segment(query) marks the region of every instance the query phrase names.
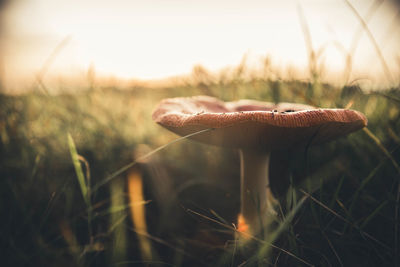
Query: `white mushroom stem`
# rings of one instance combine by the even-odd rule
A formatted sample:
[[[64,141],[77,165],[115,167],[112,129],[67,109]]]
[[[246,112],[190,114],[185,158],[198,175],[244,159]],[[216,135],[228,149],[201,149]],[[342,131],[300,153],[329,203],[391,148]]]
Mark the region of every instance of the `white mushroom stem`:
[[[246,232],[253,235],[261,234],[263,229],[267,222],[268,217],[273,213],[273,203],[276,201],[273,196],[270,190],[269,179],[269,168],[270,152],[265,152],[245,150],[241,149],[240,151],[241,183],[241,216],[247,228]]]

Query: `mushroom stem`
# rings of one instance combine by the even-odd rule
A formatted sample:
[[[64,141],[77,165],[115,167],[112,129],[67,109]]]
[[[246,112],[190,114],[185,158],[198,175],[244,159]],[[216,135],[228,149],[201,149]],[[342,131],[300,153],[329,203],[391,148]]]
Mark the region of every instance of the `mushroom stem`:
[[[240,149],[241,185],[241,213],[239,216],[239,230],[242,230],[247,233],[253,235],[263,234],[263,229],[267,222],[269,215],[273,214],[273,203],[276,201],[271,193],[269,185],[269,170],[270,152],[253,151]]]

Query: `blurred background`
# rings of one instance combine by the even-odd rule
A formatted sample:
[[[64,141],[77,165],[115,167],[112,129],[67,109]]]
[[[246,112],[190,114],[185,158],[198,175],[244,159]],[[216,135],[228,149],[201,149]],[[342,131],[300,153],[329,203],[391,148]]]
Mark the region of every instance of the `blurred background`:
[[[343,81],[349,54],[352,62],[351,79],[365,79],[369,85],[391,85],[398,83],[400,30],[399,3],[393,0],[351,0],[352,9],[346,1],[330,0],[319,1],[311,0],[286,0],[277,2],[268,0],[200,1],[193,0],[147,1],[136,0],[132,1],[121,0],[113,1],[18,0],[10,1],[4,0],[2,6],[2,22],[1,41],[2,63],[1,79],[6,92],[17,92],[29,87],[37,74],[57,47],[56,56],[46,68],[46,82],[63,81],[83,83],[86,72],[90,69],[101,76],[111,76],[124,79],[157,80],[189,74],[195,65],[200,65],[209,70],[216,72],[228,67],[240,64],[245,59],[249,67],[260,70],[267,57],[278,72],[284,77],[296,75],[302,79],[307,78],[311,50],[315,51],[315,61],[324,68],[323,78],[330,82]],[[387,66],[383,68],[380,56],[370,38],[369,32],[375,39]],[[363,29],[363,23],[367,24],[369,33]],[[354,10],[363,18],[363,22],[355,15]]]
[[[400,50],[400,3],[394,0],[268,0],[215,0],[125,1],[1,0],[0,8],[0,266],[400,266]],[[368,119],[368,127],[344,138],[322,145],[271,153],[271,188],[278,202],[265,238],[242,244],[238,242],[236,228],[240,206],[240,176],[238,151],[205,145],[177,136],[151,121],[152,112],[162,98],[207,95],[226,101],[234,101],[245,98],[271,102],[293,102],[328,108],[349,108],[363,112]]]

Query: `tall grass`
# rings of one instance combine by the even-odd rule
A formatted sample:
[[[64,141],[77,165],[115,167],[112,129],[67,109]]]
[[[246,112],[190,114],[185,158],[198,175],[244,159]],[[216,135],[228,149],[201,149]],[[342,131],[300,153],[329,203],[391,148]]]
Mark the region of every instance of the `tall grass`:
[[[400,89],[396,87],[367,92],[355,83],[348,84],[352,62],[351,56],[358,42],[356,36],[348,52],[344,49],[348,64],[343,87],[323,83],[318,58],[324,49],[313,47],[306,19],[299,5],[299,15],[310,60],[310,80],[280,79],[270,75],[270,68],[262,76],[253,74],[246,68],[246,58],[232,71],[217,75],[198,66],[187,82],[180,81],[176,86],[155,89],[140,87],[126,88],[94,86],[92,72],[88,89],[73,93],[50,94],[42,79],[52,61],[68,39],[64,40],[47,61],[38,75],[36,90],[18,96],[0,95],[0,152],[1,230],[0,235],[3,266],[136,266],[396,266],[400,261],[399,243],[400,175]],[[238,239],[237,218],[239,211],[239,157],[235,151],[203,145],[186,140],[189,136],[178,138],[151,121],[151,113],[157,102],[166,97],[211,94],[224,100],[248,98],[274,102],[297,102],[326,107],[351,108],[364,112],[368,118],[368,128],[343,139],[301,151],[288,151],[272,154],[271,161],[285,161],[285,171],[270,168],[280,183],[270,185],[279,201],[279,207],[271,225],[265,230],[266,238],[249,237],[252,241],[243,243]],[[346,1],[372,42],[376,43],[368,27],[368,20],[373,14],[372,7],[365,19]],[[394,79],[386,67],[379,46],[374,45],[389,80]]]
[[[303,151],[293,151],[288,162],[288,173],[282,176],[288,186],[277,190],[281,205],[275,223],[269,231],[269,240],[256,241],[242,247],[235,240],[235,227],[239,204],[239,184],[238,155],[233,151],[203,145],[181,139],[155,125],[150,119],[152,109],[159,100],[165,97],[200,94],[203,89],[193,86],[153,90],[136,88],[122,91],[116,88],[91,90],[77,94],[45,95],[39,92],[16,96],[2,95],[1,138],[1,178],[3,226],[2,237],[5,265],[97,265],[150,263],[156,265],[177,265],[181,266],[259,264],[286,266],[299,265],[357,265],[372,266],[378,264],[393,266],[399,256],[396,248],[398,241],[399,131],[399,89],[394,89],[365,93],[355,86],[338,88],[321,83],[321,88],[328,98],[316,99],[303,93],[313,86],[305,82],[281,81],[278,88],[275,80],[259,79],[251,81],[241,80],[239,93],[236,80],[222,84],[217,81],[208,85],[213,94],[227,100],[238,94],[244,97],[274,101],[279,93],[279,101],[328,103],[332,107],[344,107],[351,101],[352,107],[367,114],[369,121],[368,130],[356,133],[344,139],[318,147],[311,147],[305,156]],[[133,166],[140,167],[143,191],[142,202],[131,203],[128,174]],[[132,205],[143,205],[145,231],[138,229],[132,218]],[[153,148],[137,161],[137,152],[143,144]],[[157,186],[164,186],[167,191],[161,193]],[[180,141],[164,146],[172,140]],[[271,185],[279,189],[283,185]]]

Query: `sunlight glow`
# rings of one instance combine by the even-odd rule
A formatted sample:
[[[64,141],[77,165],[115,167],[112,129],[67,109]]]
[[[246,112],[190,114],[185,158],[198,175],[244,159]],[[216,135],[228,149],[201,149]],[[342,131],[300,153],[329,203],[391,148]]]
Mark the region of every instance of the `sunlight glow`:
[[[245,0],[229,1],[162,0],[147,1],[137,0],[131,1],[119,0],[111,2],[98,1],[31,0],[17,2],[9,6],[5,14],[6,30],[1,36],[5,68],[2,79],[11,83],[23,78],[28,79],[40,70],[47,57],[58,43],[68,36],[72,38],[70,42],[57,57],[51,68],[51,74],[71,76],[86,72],[89,66],[95,66],[96,72],[102,75],[112,75],[123,78],[157,79],[189,73],[195,64],[200,64],[211,70],[218,70],[227,66],[239,64],[245,54],[256,63],[267,56],[271,57],[276,66],[293,66],[304,68],[308,66],[308,54],[299,20],[298,5],[302,8],[310,32],[313,50],[321,51],[320,59],[330,71],[340,73],[345,69],[345,52],[351,45],[352,39],[359,26],[359,22],[343,1],[331,0],[320,1],[312,0],[296,1],[292,0],[278,1]],[[368,24],[381,47],[386,60],[392,71],[399,73],[397,45],[400,41],[400,35],[398,28],[400,18],[396,15],[398,11],[390,1],[385,1],[374,12]],[[357,75],[383,76],[376,54],[365,34],[360,39],[358,48],[353,56],[353,60]],[[374,1],[351,1],[360,13],[364,16]]]
[[[238,224],[237,231],[241,233],[251,234],[249,232],[249,226],[246,222],[242,214],[239,214],[238,217]],[[246,238],[248,238],[248,236],[246,235],[243,236]]]
[[[143,183],[141,174],[138,169],[133,168],[128,174],[128,190],[131,207],[131,214],[133,225],[137,235],[139,241],[142,260],[147,261],[152,260],[152,254],[151,245],[150,241],[147,236],[147,230],[145,206],[143,205],[136,205],[136,203],[143,203],[145,200],[143,190]]]

